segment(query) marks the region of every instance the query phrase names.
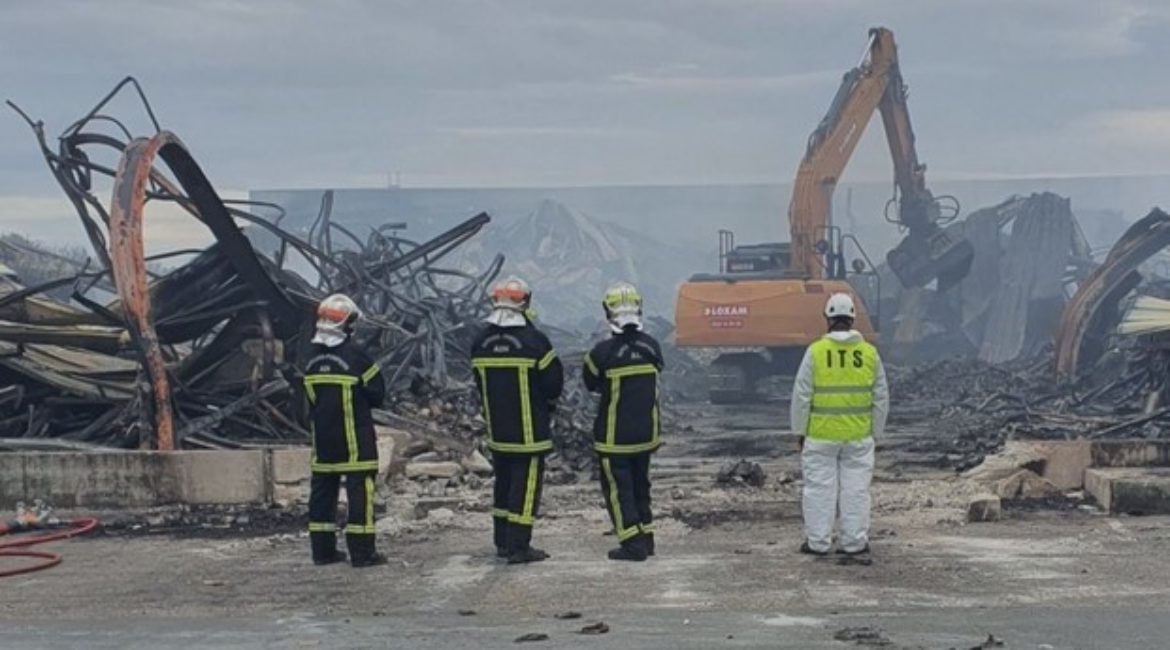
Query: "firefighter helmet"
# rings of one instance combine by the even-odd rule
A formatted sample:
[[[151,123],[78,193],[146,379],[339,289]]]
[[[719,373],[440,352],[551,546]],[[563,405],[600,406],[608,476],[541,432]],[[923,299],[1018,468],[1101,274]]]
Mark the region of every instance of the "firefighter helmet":
[[[361,311],[357,304],[348,296],[343,294],[333,294],[322,300],[317,309],[316,333],[311,342],[329,347],[334,347],[341,344],[352,332],[355,324],[361,317]]]
[[[603,300],[603,305],[607,319],[615,333],[632,326],[640,330],[642,326],[643,300],[635,286],[627,282],[619,282],[608,289]]]

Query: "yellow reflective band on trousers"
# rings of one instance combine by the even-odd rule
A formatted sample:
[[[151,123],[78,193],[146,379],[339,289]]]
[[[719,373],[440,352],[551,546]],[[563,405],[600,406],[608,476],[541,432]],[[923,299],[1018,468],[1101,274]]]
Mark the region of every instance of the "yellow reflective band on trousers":
[[[374,471],[378,470],[378,460],[370,460],[368,461],[329,463],[314,461],[311,465],[311,471],[315,473],[333,474],[342,473],[344,474],[357,472]]]
[[[507,519],[511,523],[529,526],[533,526],[535,521],[535,505],[540,459],[534,456],[529,461],[523,507],[521,513],[509,513]]]
[[[375,485],[373,477],[367,476],[365,479],[366,499],[365,507],[365,523],[368,528],[370,533],[377,532],[374,530],[375,524],[374,511]]]
[[[601,458],[602,468],[605,474],[608,485],[608,498],[614,521],[615,534],[621,543],[639,534],[639,527],[636,525],[628,527],[624,527],[624,518],[620,502],[617,483],[612,471],[610,458]]]
[[[308,528],[309,532],[336,532],[336,526],[334,523],[310,522]]]
[[[872,434],[873,387],[877,376],[877,350],[867,342],[841,343],[825,337],[816,342],[809,348],[813,364],[813,394],[809,419],[808,436],[813,439],[835,442],[853,442],[865,439]]]

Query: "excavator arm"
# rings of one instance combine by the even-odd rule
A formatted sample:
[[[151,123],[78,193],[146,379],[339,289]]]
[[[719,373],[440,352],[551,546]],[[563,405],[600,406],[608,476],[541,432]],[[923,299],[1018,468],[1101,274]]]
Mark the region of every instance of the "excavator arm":
[[[925,167],[918,160],[906,99],[906,88],[900,73],[893,33],[884,28],[870,29],[870,39],[860,64],[846,74],[828,111],[810,137],[796,177],[789,212],[792,247],[792,272],[818,280],[824,276],[823,248],[817,244],[828,236],[833,191],[873,113],[880,111],[895,171],[897,213],[890,219],[908,230],[908,235],[886,258],[904,286],[923,286],[937,277],[943,290],[966,275],[974,255],[970,243],[941,228],[940,222],[957,217],[958,203],[940,203],[925,186]]]

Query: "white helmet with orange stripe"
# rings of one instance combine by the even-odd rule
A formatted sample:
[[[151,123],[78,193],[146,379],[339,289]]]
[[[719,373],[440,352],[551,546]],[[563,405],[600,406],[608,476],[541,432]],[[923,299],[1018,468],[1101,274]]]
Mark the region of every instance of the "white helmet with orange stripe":
[[[342,294],[333,294],[322,300],[317,309],[316,333],[311,342],[329,347],[336,347],[345,341],[353,331],[355,324],[361,317],[361,311],[357,304],[349,296]]]
[[[501,327],[519,327],[527,324],[526,313],[530,307],[532,291],[526,281],[516,276],[510,276],[494,284],[489,295],[493,309],[492,313],[484,320]]]

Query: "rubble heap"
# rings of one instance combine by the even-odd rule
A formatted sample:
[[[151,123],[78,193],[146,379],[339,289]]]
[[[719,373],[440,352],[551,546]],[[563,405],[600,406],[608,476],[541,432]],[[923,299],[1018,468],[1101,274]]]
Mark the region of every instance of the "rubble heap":
[[[960,354],[996,364],[1034,356],[1049,342],[1066,299],[1066,286],[1084,279],[1093,266],[1089,246],[1071,210],[1070,200],[1051,193],[1041,193],[1025,197],[1015,196],[997,205],[972,212],[962,224],[963,236],[972,243],[976,253],[969,273],[958,286],[942,293],[927,288],[899,290],[882,311],[895,314],[893,324],[892,357],[906,363],[926,361]]]
[[[401,235],[402,224],[388,223],[358,235],[333,218],[333,192],[325,192],[317,219],[305,235],[282,229],[283,209],[273,204],[222,201],[184,144],[160,126],[136,81],[128,78],[49,146],[44,126],[11,105],[29,124],[52,173],[75,208],[92,248],[92,259],[65,264],[54,254],[17,241],[15,254],[38,256],[65,270],[52,279],[26,286],[7,272],[0,279],[0,449],[84,449],[92,447],[223,448],[300,444],[308,442],[298,370],[309,348],[316,304],[329,293],[343,292],[354,298],[365,314],[354,337],[386,371],[388,409],[374,413],[377,422],[443,443],[419,446],[414,456],[441,448],[440,459],[471,460],[482,446],[484,424],[469,363],[469,345],[489,308],[485,290],[500,273],[505,258],[497,253],[476,272],[461,264],[442,264],[491,222],[483,212],[427,242],[415,242]],[[547,326],[566,366],[566,392],[554,417],[552,480],[568,481],[592,466],[591,431],[596,399],[582,388],[580,369],[589,336]],[[170,203],[209,227],[217,241],[205,249],[145,256],[141,237],[147,203]],[[151,125],[151,135],[135,138],[122,120],[103,111],[124,89],[136,89]],[[669,371],[689,384],[703,373],[694,362],[667,345]],[[682,382],[663,390],[667,400],[685,399],[689,391]],[[109,204],[99,198],[101,184],[112,184]],[[659,336],[667,336],[669,323],[655,322]],[[159,275],[154,262],[173,266]]]
[[[328,202],[307,240],[280,229],[280,206],[222,201],[183,142],[161,127],[135,80],[128,78],[49,146],[44,126],[10,103],[32,128],[49,168],[74,207],[92,247],[93,259],[70,275],[27,288],[7,277],[0,286],[0,385],[11,386],[0,397],[0,437],[7,448],[110,446],[214,448],[307,442],[297,368],[307,351],[316,303],[330,292],[348,292],[368,315],[356,336],[386,369],[392,394],[426,383],[445,389],[468,384],[467,345],[476,322],[486,310],[485,290],[504,262],[500,257],[477,274],[441,267],[441,260],[491,220],[483,213],[423,244],[402,238],[388,226],[360,238],[332,220]],[[146,257],[142,247],[143,215],[148,203],[171,203],[206,225],[217,240],[209,248]],[[135,139],[122,119],[103,112],[117,94],[130,87],[137,91],[154,132]],[[277,245],[272,257],[259,254],[238,224],[266,232]],[[161,276],[151,273],[148,263],[165,259],[170,265],[184,257],[188,260]],[[70,303],[47,297],[47,291],[72,286]],[[316,271],[311,282],[291,268],[298,261]],[[109,205],[99,198],[99,185],[113,183]],[[118,297],[107,303],[97,292],[104,286]]]
[[[985,360],[954,359],[908,368],[891,367],[892,392],[904,398],[895,401],[891,417],[896,423],[928,423],[939,436],[923,438],[922,447],[945,455],[939,461],[962,468],[973,466],[1009,439],[1042,439],[1165,438],[1170,418],[1170,330],[1148,314],[1139,314],[1143,327],[1118,328],[1131,304],[1161,305],[1160,301],[1134,300],[1133,296],[1167,296],[1167,281],[1140,271],[1142,264],[1170,244],[1170,216],[1156,208],[1124,234],[1100,265],[1086,270],[1073,298],[1061,311],[1043,315],[1050,329],[1035,331],[1050,342],[1037,353],[1000,364]]]

